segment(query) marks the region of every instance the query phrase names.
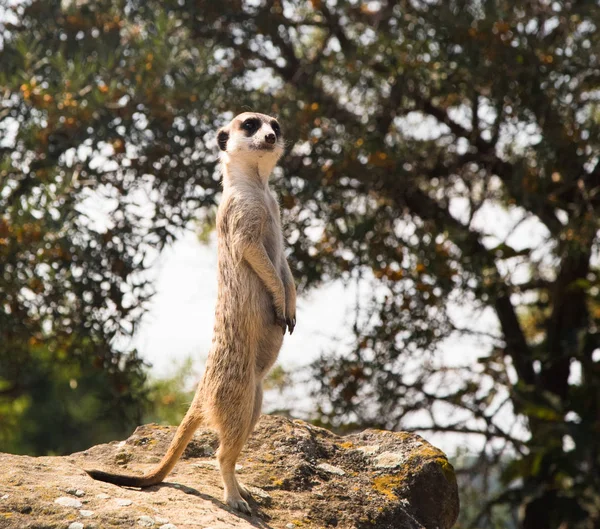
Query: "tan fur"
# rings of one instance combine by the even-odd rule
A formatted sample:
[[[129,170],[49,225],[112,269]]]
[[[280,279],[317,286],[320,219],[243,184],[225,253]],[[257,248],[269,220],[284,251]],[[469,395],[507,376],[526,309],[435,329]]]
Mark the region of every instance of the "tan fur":
[[[156,468],[141,477],[116,475],[98,471],[87,471],[93,478],[122,485],[145,487],[161,482],[171,470],[199,425],[204,422],[219,433],[220,445],[217,455],[224,485],[225,501],[229,506],[249,514],[248,491],[237,481],[234,470],[237,458],[260,415],[263,378],[276,360],[287,327],[292,332],[295,324],[296,294],[293,278],[284,255],[279,206],[268,185],[268,179],[283,150],[283,141],[280,136],[273,142],[273,118],[262,114],[246,113],[239,115],[217,134],[222,149],[223,193],[217,216],[218,258],[218,292],[214,332],[205,372],[192,403],[163,459]],[[260,128],[252,137],[248,137],[241,125],[249,118],[260,121]]]

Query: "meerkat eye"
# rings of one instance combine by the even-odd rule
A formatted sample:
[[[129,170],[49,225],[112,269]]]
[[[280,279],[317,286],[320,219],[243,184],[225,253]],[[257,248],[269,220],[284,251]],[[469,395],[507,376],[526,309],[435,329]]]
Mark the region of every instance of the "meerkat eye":
[[[259,128],[259,124],[258,120],[251,118],[243,122],[242,127],[243,131],[244,130],[250,135],[254,134],[258,129]]]
[[[281,129],[278,123],[274,121],[272,123],[271,121],[271,126],[276,136],[279,138],[281,134]]]

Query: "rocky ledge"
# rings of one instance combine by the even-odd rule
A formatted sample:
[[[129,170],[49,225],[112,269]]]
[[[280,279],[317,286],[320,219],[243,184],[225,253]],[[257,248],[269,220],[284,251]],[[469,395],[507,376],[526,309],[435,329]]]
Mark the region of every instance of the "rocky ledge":
[[[95,446],[86,451],[62,457],[31,457],[0,454],[0,528],[31,529],[96,529],[153,527],[158,529],[221,528],[299,529],[335,527],[340,528],[449,529],[456,521],[459,505],[454,470],[442,452],[414,434],[373,430],[341,437],[301,421],[264,415],[239,459],[238,476],[254,494],[252,518],[232,511],[222,501],[222,489],[214,455],[219,442],[210,430],[199,429],[180,461],[164,483],[143,490],[120,487],[92,480],[82,469],[93,468],[122,472],[142,472],[153,466],[165,451],[176,428],[151,425],[141,426],[125,441]]]

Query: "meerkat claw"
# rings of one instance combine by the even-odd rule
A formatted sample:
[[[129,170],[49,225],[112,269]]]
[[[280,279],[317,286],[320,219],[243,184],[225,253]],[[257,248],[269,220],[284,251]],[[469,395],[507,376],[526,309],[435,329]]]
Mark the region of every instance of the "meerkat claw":
[[[245,486],[238,482],[238,487],[240,494],[244,500],[249,501],[253,499],[253,497],[251,493]]]
[[[233,509],[247,515],[252,515],[251,509],[248,503],[244,499],[240,498],[230,499],[226,500],[227,505]]]
[[[287,318],[286,321],[290,336],[293,332],[295,327],[296,321],[296,319],[294,318]]]
[[[285,318],[275,313],[275,324],[282,328],[283,332],[284,335],[287,329],[287,323]]]

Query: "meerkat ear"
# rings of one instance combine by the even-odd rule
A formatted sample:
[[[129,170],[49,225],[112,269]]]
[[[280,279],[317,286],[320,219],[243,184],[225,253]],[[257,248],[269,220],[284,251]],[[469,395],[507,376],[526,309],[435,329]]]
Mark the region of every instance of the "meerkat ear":
[[[228,131],[224,129],[220,129],[217,133],[217,142],[219,147],[221,151],[226,151],[227,142],[229,138],[229,133]]]

